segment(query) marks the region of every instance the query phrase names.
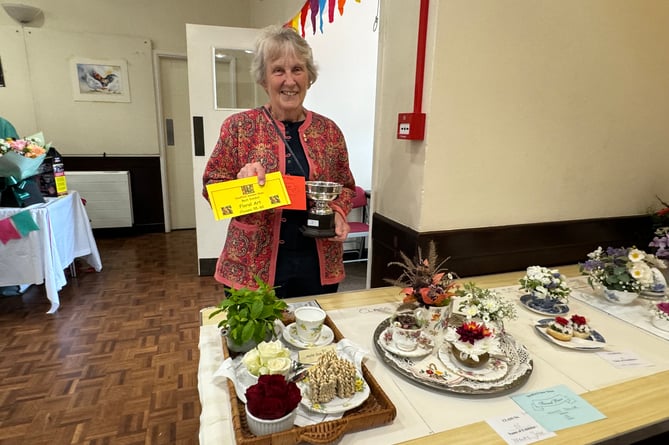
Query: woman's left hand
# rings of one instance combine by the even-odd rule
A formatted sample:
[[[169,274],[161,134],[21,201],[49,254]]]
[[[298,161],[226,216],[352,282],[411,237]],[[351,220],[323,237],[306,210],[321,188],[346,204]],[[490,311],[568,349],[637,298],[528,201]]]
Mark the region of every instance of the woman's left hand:
[[[335,211],[334,213],[335,219],[335,230],[336,236],[328,239],[332,241],[344,242],[346,239],[350,231],[350,227],[348,223],[344,217],[339,213]]]

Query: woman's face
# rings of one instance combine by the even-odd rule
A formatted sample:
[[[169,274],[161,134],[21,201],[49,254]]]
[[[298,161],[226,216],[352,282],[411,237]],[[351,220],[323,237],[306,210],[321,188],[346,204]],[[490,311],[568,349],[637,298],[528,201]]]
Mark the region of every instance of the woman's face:
[[[307,91],[309,87],[309,76],[305,63],[297,58],[293,52],[285,52],[277,58],[266,63],[266,83],[264,87],[268,94],[272,112],[275,118],[279,120],[297,121],[304,119],[302,105]]]

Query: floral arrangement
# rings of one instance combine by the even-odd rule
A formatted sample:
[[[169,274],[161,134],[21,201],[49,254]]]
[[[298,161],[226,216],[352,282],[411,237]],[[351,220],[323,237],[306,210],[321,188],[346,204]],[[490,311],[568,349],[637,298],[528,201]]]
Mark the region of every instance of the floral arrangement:
[[[653,214],[652,217],[654,232],[654,239],[649,243],[649,247],[655,248],[655,255],[659,258],[669,258],[669,204],[658,197],[658,199],[664,207]]]
[[[23,139],[0,139],[0,177],[11,177],[18,181],[36,175],[49,147],[49,144],[45,144],[42,132],[37,134]]]
[[[423,257],[419,246],[418,251],[418,257],[414,262],[401,251],[402,262],[389,262],[388,266],[396,265],[402,268],[402,273],[397,280],[385,279],[389,283],[402,288],[401,293],[405,295],[403,303],[416,303],[421,307],[447,306],[451,303],[454,291],[457,286],[455,282],[457,276],[442,266],[449,258],[442,261],[438,261],[435,244],[431,240],[427,257]]]
[[[526,290],[535,296],[541,298],[554,300],[563,304],[567,303],[571,290],[567,285],[565,276],[560,273],[557,269],[551,269],[540,266],[529,266],[526,271],[526,275],[519,280],[522,290]]]
[[[651,313],[659,319],[665,320],[669,321],[669,302],[660,302],[653,306],[651,310]]]
[[[588,282],[593,288],[598,284],[610,290],[637,292],[650,288],[653,284],[654,280],[652,268],[664,267],[663,263],[654,256],[634,247],[628,248],[623,247],[617,248],[609,247],[605,250],[600,246],[594,251],[588,254],[588,259],[583,263],[579,263],[579,271],[588,277]]]
[[[37,139],[33,138],[19,139],[13,139],[9,138],[4,140],[0,139],[0,156],[3,156],[11,151],[27,158],[36,158],[46,153],[46,150]]]
[[[458,351],[478,363],[480,355],[492,352],[495,347],[494,341],[495,337],[494,332],[483,323],[479,323],[475,321],[466,321],[456,328],[449,327],[445,337]]]
[[[283,347],[280,340],[270,342],[262,341],[254,348],[248,351],[242,358],[242,362],[250,373],[255,376],[270,374],[275,374],[286,375],[290,369],[292,362],[290,358],[290,352],[287,348]]]
[[[475,318],[479,318],[485,323],[492,321],[494,322],[517,318],[517,313],[515,305],[505,299],[497,293],[489,289],[481,288],[470,282],[465,284],[455,292],[457,296],[462,297],[457,309],[464,314],[468,320]]]
[[[245,393],[248,411],[254,416],[258,418],[267,420],[280,419],[296,409],[302,397],[300,390],[294,382],[288,382],[282,375],[261,375],[256,383],[248,388]]]

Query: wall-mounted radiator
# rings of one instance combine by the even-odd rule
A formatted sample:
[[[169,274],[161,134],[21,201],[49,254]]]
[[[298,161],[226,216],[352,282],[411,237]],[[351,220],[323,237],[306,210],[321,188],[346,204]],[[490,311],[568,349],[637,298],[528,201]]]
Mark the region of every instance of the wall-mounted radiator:
[[[76,190],[86,202],[85,207],[93,228],[106,228],[133,227],[132,199],[130,185],[130,173],[126,171],[66,171],[67,190]]]

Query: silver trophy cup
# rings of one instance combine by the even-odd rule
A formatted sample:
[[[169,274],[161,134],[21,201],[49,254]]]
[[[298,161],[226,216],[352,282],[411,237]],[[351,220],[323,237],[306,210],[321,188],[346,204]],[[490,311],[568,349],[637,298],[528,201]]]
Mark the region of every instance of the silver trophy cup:
[[[327,204],[337,198],[341,192],[343,185],[334,182],[318,181],[306,181],[306,194],[309,199],[314,202],[314,206],[309,210],[307,218],[307,225],[302,228],[303,235],[311,237],[331,237],[335,236],[334,212]]]

